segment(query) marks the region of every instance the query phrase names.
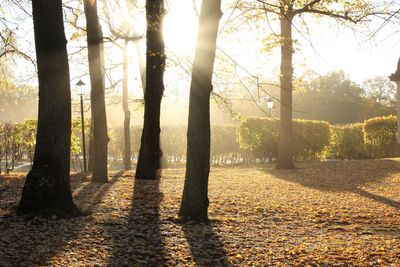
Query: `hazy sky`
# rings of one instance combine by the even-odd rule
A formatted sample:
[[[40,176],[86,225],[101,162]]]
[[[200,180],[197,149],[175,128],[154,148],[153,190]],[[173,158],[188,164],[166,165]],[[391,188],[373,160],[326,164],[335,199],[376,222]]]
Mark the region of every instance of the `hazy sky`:
[[[295,28],[292,33],[298,42],[294,58],[296,75],[301,75],[303,71],[311,70],[321,74],[335,70],[343,70],[354,80],[359,83],[367,79],[377,76],[387,76],[394,72],[400,55],[400,25],[389,24],[373,38],[366,38],[364,34],[355,34],[350,27],[340,27],[330,19],[313,20],[308,18],[310,32],[309,36],[303,29],[300,34]],[[226,31],[230,28],[225,23],[230,13],[226,6],[227,0],[223,8],[224,15],[220,24],[221,33],[218,40],[219,49],[217,52],[216,69],[219,73],[224,70],[227,62],[231,73],[225,78],[218,77],[215,82],[215,91],[220,90],[224,83],[238,83],[238,77],[244,80],[251,78],[250,74],[258,76],[262,80],[279,80],[279,68],[280,52],[278,48],[268,53],[262,53],[263,40],[272,30],[279,34],[279,28],[275,21],[270,26],[264,21],[254,24],[242,24],[236,32]],[[170,66],[165,73],[166,97],[163,106],[171,111],[165,112],[163,117],[176,122],[187,122],[186,109],[188,97],[190,80],[190,70],[196,39],[198,19],[193,8],[193,2],[188,0],[168,0],[167,11],[164,22],[165,38]],[[31,19],[16,9],[8,12],[11,21],[19,21],[13,26],[17,27],[16,35],[21,46],[28,54],[34,55],[34,48],[32,25]],[[138,52],[132,43],[129,50],[131,60],[129,89],[131,93],[131,98],[143,98],[139,70],[137,62],[138,55],[145,56],[145,44],[142,40]],[[75,54],[70,57],[71,86],[76,103],[77,91],[75,84],[80,77],[87,83],[86,89],[89,89],[89,76],[83,76],[87,71],[87,55],[85,50],[80,54]],[[20,58],[14,68],[15,80],[20,84],[29,83],[33,85],[37,84],[32,64]],[[69,41],[68,46],[70,54],[86,45],[86,38],[82,38],[78,41],[70,39],[75,30],[66,25],[66,34]],[[115,63],[120,63],[123,57],[119,48],[106,50],[106,57]],[[112,74],[114,81],[122,78],[122,67],[113,69]],[[134,20],[135,27],[144,29],[144,17],[140,20]],[[254,79],[249,79],[248,84],[249,88],[254,91],[257,87]],[[380,25],[381,21],[373,20],[371,26],[372,30]],[[84,17],[82,13],[79,24],[84,27]],[[115,110],[120,112],[120,103],[115,103]],[[365,27],[356,31],[368,32]],[[117,111],[116,119],[122,118]],[[103,30],[107,34],[107,28],[104,24]],[[121,84],[115,91],[120,91]],[[241,23],[234,20],[233,24]],[[234,61],[227,59],[228,55]]]
[[[350,28],[323,27],[314,30],[312,36],[314,48],[309,44],[303,44],[303,52],[308,55],[308,64],[311,69],[322,72],[326,72],[335,69],[341,69],[350,74],[355,81],[360,82],[374,76],[387,76],[394,72],[397,66],[397,62],[400,56],[400,33],[394,34],[400,27],[399,23],[396,30],[395,25],[389,25],[382,30],[375,38],[370,38],[359,34],[355,34]]]
[[[343,69],[353,79],[358,82],[378,75],[387,76],[395,70],[400,52],[400,33],[394,33],[400,29],[400,25],[389,24],[372,40],[360,34],[355,35],[351,28],[339,27],[332,20],[324,19],[317,21],[307,19],[311,31],[309,41],[304,37],[308,35],[302,31],[301,35],[294,29],[294,38],[300,42],[294,55],[297,74],[308,68],[319,73],[323,74],[329,71]],[[232,33],[224,31],[220,36],[218,43],[219,47],[247,70],[264,78],[273,79],[278,77],[279,65],[279,49],[275,50],[269,54],[261,54],[262,40],[271,30],[265,22],[260,21],[257,27],[250,24],[238,28],[238,32]],[[186,0],[169,0],[167,7],[169,11],[165,18],[165,34],[166,46],[172,53],[186,55],[188,58],[186,63],[190,64],[192,54],[194,50],[198,21],[193,8],[193,2]],[[31,22],[29,18],[19,26],[18,36],[23,47],[33,48]],[[178,75],[166,73],[166,79],[167,87],[187,87],[185,80],[188,76],[185,72],[191,71],[187,68]],[[16,71],[16,75],[23,78],[32,67],[27,62],[27,66],[19,65]],[[71,77],[78,77],[81,72],[81,64],[75,65],[71,61]],[[224,16],[221,21],[221,27],[230,13],[226,6],[229,1],[224,1]],[[111,50],[111,57],[119,58],[120,52]],[[381,22],[376,20],[371,24],[376,28]],[[71,37],[72,31],[67,29],[67,38]],[[279,33],[276,23],[271,28]],[[135,51],[132,52],[132,60],[136,60]],[[243,76],[247,75],[243,70],[239,70]],[[70,42],[70,47],[77,46]],[[178,76],[183,81],[176,81]],[[140,51],[140,52],[143,56],[145,51]],[[16,12],[12,12],[16,18]]]

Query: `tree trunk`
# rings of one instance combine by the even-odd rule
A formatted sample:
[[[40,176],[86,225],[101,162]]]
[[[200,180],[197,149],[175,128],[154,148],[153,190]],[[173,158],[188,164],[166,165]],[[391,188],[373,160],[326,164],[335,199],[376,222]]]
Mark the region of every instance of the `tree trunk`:
[[[97,0],[84,0],[84,7],[86,19],[87,36],[89,69],[91,85],[91,105],[93,125],[93,132],[94,136],[93,145],[93,157],[92,166],[93,170],[92,181],[97,182],[104,183],[108,181],[107,174],[107,150],[108,140],[105,102],[104,81],[103,73],[104,75],[104,62],[102,59],[102,49],[103,37],[97,14]]]
[[[208,220],[208,181],[210,166],[210,95],[213,88],[212,83],[213,68],[214,66],[219,21],[222,15],[221,8],[221,0],[203,0],[201,10],[199,24],[199,30],[192,74],[192,78],[190,90],[189,113],[187,139],[187,158],[185,182],[179,216],[186,220]]]
[[[293,151],[292,120],[292,111],[293,71],[292,59],[293,51],[292,26],[293,14],[289,11],[284,15],[282,15],[280,19],[281,25],[281,76],[280,80],[281,86],[281,108],[280,129],[279,146],[277,168],[284,169],[292,169],[295,167],[293,161]]]
[[[129,62],[128,51],[128,47],[129,41],[125,41],[123,53],[124,58],[123,61],[123,100],[124,122],[124,155],[123,159],[125,171],[131,170],[131,149],[130,128],[130,120],[131,114],[128,103],[128,66]]]
[[[94,135],[93,130],[94,132],[93,121],[93,115],[90,121],[89,138],[89,147],[88,152],[89,150],[88,167],[88,171],[91,172],[93,171],[93,167],[94,151]]]
[[[35,42],[39,84],[39,102],[38,121],[34,159],[32,169],[27,175],[18,209],[21,214],[40,214],[46,216],[56,215],[62,217],[76,216],[82,214],[73,203],[70,185],[70,153],[71,131],[71,101],[69,67],[66,46],[67,42],[65,36],[63,23],[62,0],[47,1],[41,0],[32,0]]]
[[[163,76],[165,67],[165,59],[164,44],[162,32],[162,23],[165,10],[164,10],[164,0],[146,0],[147,31],[147,42],[146,65],[146,83],[144,96],[145,100],[144,123],[137,167],[135,177],[139,179],[157,179],[159,174],[158,170],[160,169],[162,153],[160,146],[160,115],[161,101],[164,90]]]

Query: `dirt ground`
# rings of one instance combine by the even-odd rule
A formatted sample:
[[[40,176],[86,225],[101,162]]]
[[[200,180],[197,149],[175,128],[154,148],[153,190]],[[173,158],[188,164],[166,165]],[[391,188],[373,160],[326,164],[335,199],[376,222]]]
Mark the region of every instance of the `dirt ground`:
[[[91,183],[90,178],[81,174],[72,176],[73,194],[76,204],[91,215],[71,219],[39,218],[26,222],[12,214],[11,208],[17,206],[24,178],[23,174],[0,177],[0,266],[197,266],[400,266],[400,160],[386,159],[366,161],[344,161],[298,164],[298,169],[290,171],[274,170],[272,165],[213,167],[210,176],[210,224],[181,223],[177,217],[183,185],[184,168],[164,169],[161,181],[134,181],[132,172],[112,174],[109,183],[104,185]]]

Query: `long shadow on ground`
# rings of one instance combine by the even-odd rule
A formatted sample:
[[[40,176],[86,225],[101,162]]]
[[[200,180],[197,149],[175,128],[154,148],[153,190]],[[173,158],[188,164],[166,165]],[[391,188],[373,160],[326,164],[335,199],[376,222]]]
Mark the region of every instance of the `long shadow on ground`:
[[[134,186],[131,209],[126,221],[119,225],[113,225],[109,232],[113,235],[113,249],[111,257],[109,261],[109,266],[166,266],[166,257],[164,247],[164,240],[161,234],[160,223],[159,207],[164,195],[159,191],[159,180],[146,180],[134,179]]]
[[[388,159],[380,160],[358,160],[348,161],[318,162],[318,169],[313,168],[313,163],[308,167],[291,170],[270,170],[266,172],[277,178],[303,185],[303,186],[323,191],[340,192],[351,192],[367,198],[395,208],[400,208],[400,202],[387,197],[375,194],[360,187],[372,183],[379,183],[392,174],[400,174],[400,161]]]
[[[80,234],[83,230],[90,222],[90,214],[89,216],[67,219],[50,219],[38,218],[28,222],[23,222],[21,218],[14,216],[6,218],[0,218],[0,265],[9,266],[51,265],[51,258],[60,252],[72,250],[74,245],[70,243],[80,238]],[[74,190],[74,200],[78,207],[87,213],[92,211],[101,202],[102,198],[119,177],[120,174],[115,175],[109,183],[105,184],[101,184],[91,183],[85,174],[71,175],[71,186]],[[19,185],[22,189],[23,182]],[[18,195],[16,199],[20,200]],[[59,262],[58,265],[64,265]],[[12,192],[15,192],[15,187]]]
[[[195,223],[187,222],[183,223],[182,228],[184,232],[187,241],[189,245],[193,260],[196,264],[196,266],[231,266],[227,260],[227,253],[225,250],[223,242],[219,239],[218,235],[214,231],[215,223],[211,221],[206,223]]]

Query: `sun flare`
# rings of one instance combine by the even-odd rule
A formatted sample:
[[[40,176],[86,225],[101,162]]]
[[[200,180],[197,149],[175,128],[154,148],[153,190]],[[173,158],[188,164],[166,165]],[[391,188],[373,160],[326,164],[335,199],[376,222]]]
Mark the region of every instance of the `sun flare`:
[[[186,55],[191,55],[193,52],[195,47],[196,37],[198,29],[198,19],[194,11],[191,7],[187,5],[181,6],[176,6],[167,13],[164,19],[164,36],[166,48],[176,53],[180,53]]]

